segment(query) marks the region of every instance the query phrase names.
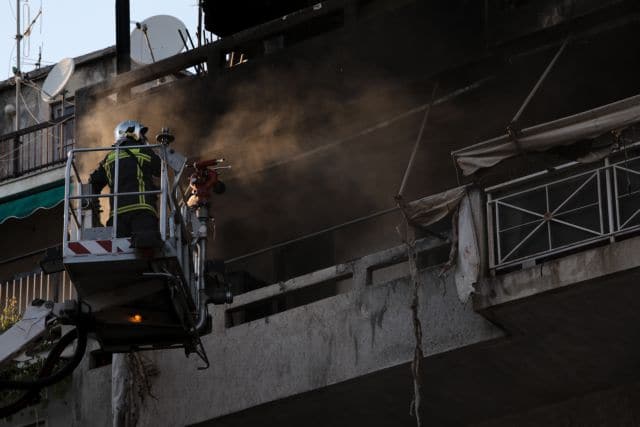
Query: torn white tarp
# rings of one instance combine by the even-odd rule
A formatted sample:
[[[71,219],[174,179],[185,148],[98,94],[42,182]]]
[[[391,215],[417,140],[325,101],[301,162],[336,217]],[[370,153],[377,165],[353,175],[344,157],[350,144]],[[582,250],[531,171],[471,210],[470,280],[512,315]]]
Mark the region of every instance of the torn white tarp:
[[[425,227],[437,222],[451,213],[457,208],[460,201],[466,193],[466,187],[462,186],[450,190],[423,198],[404,205],[403,209],[408,220],[414,225]]]
[[[592,139],[612,130],[621,129],[640,121],[640,94],[611,104],[553,121],[527,128],[519,132],[516,143],[511,136],[505,134],[501,136],[452,153],[457,164],[462,170],[464,175],[470,175],[479,169],[493,166],[505,159],[516,156],[521,152],[533,151],[540,152],[561,145],[567,145],[583,139]]]
[[[454,277],[459,298],[462,302],[466,302],[474,290],[473,286],[478,280],[480,272],[480,254],[473,214],[471,199],[467,192],[467,186],[461,186],[447,191],[417,200],[403,206],[404,212],[410,223],[416,226],[426,227],[459,210],[454,219],[454,227],[451,258],[445,271],[455,263]]]
[[[466,302],[471,294],[475,290],[473,286],[478,280],[480,272],[480,257],[476,231],[474,221],[470,198],[468,194],[461,199],[459,207],[457,225],[457,248],[456,265],[454,275],[457,291],[459,298],[462,302]]]

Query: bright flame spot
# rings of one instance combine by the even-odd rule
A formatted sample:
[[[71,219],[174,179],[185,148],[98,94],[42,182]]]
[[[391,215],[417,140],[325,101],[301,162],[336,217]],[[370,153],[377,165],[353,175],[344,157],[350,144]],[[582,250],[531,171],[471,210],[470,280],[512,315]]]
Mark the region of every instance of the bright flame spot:
[[[142,321],[143,320],[141,315],[139,314],[135,314],[131,316],[130,316],[128,320],[132,323],[141,323]]]

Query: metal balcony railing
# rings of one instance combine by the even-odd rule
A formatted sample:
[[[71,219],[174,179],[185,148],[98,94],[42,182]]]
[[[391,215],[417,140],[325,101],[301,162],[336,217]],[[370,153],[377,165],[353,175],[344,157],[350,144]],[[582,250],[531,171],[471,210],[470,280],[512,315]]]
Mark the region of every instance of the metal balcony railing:
[[[10,303],[12,299],[15,299],[18,313],[22,314],[28,305],[35,299],[41,299],[59,302],[76,298],[76,291],[65,270],[58,273],[46,274],[40,270],[30,272],[17,275],[12,279],[0,281],[0,309],[7,307]]]
[[[640,230],[640,156],[611,163],[608,159],[591,170],[569,173],[570,168],[563,171],[563,177],[552,181],[540,183],[540,177],[520,180],[487,189],[487,206],[488,240],[490,269],[494,271],[511,267],[532,265],[542,260],[586,246],[609,240],[614,241],[616,237]],[[518,190],[508,190],[515,185],[519,186]]]
[[[74,114],[64,116],[57,120],[43,123],[11,133],[0,136],[0,181],[15,178],[28,173],[44,169],[65,163],[66,154],[69,149],[73,148],[74,142]]]

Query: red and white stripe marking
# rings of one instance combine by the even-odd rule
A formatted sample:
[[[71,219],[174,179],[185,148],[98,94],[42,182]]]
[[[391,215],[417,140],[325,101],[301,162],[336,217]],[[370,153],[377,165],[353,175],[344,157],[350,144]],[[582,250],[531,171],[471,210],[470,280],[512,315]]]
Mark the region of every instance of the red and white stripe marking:
[[[92,254],[96,255],[105,254],[111,254],[115,244],[115,252],[118,253],[129,252],[131,248],[131,243],[130,239],[124,238],[125,239],[107,240],[92,240],[72,242],[68,242],[68,250],[72,253],[78,255],[85,255]]]

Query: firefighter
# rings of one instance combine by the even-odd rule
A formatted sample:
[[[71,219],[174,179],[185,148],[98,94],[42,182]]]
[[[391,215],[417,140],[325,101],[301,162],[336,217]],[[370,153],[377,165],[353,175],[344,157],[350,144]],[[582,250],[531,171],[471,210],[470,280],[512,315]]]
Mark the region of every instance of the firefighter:
[[[155,190],[154,178],[160,177],[161,161],[157,154],[151,148],[126,148],[130,146],[149,144],[145,135],[148,129],[138,121],[128,120],[118,124],[114,130],[115,140],[114,147],[120,147],[119,156],[118,193],[139,192]],[[116,237],[129,237],[136,233],[158,231],[158,220],[156,208],[157,198],[155,194],[118,196]],[[99,194],[106,185],[114,192],[114,175],[116,151],[111,151],[100,163],[96,170],[92,172],[89,179],[93,194]],[[113,198],[109,198],[111,208],[107,226],[113,225]]]

